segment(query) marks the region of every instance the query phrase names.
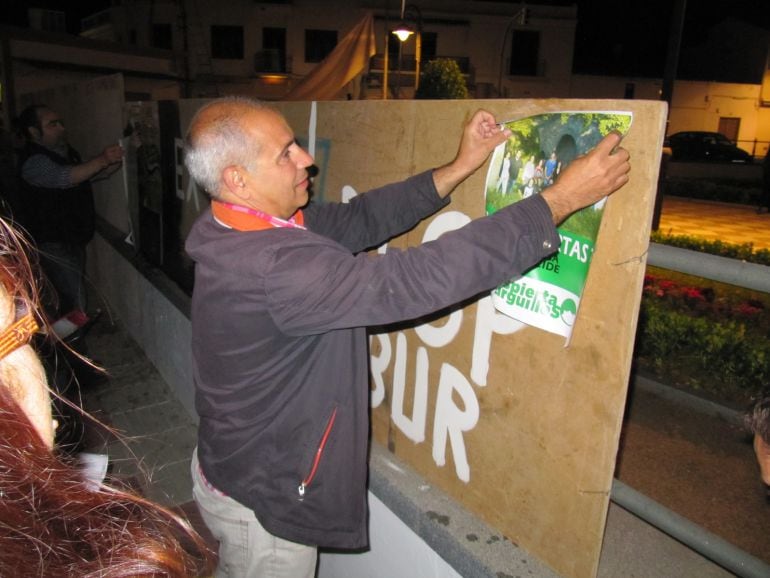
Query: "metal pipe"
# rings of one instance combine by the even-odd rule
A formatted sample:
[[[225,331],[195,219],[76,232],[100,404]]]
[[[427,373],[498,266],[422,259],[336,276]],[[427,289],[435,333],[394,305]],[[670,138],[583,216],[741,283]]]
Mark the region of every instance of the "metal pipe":
[[[715,563],[743,578],[767,578],[770,574],[770,565],[731,544],[619,481],[615,478],[612,485],[611,500],[621,507],[669,535]]]
[[[655,243],[650,243],[648,255],[648,264],[670,270],[693,275],[754,290],[770,293],[770,270],[768,266],[744,262],[738,260]]]

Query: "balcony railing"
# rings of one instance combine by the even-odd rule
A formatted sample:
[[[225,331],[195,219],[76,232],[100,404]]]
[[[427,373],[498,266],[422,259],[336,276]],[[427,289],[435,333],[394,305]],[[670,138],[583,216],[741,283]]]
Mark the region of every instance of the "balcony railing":
[[[410,55],[402,55],[400,68],[399,66],[398,57],[389,57],[388,62],[388,68],[389,72],[396,72],[400,69],[402,73],[414,73],[416,64],[414,54]],[[432,58],[421,58],[420,67],[422,70],[428,61],[436,59],[451,59],[457,62],[461,72],[467,76],[472,75],[472,69],[469,57],[459,56],[454,56],[440,55]],[[382,73],[384,70],[384,55],[379,53],[370,58],[370,72],[375,73]]]

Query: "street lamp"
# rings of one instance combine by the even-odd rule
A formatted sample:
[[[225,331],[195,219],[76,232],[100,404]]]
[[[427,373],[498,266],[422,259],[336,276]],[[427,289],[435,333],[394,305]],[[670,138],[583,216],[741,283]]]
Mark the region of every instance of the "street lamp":
[[[393,34],[402,42],[404,42],[414,33],[410,26],[403,21],[393,30]]]
[[[401,53],[401,45],[408,40],[410,36],[416,32],[415,59],[415,79],[414,88],[416,93],[419,86],[421,51],[422,14],[418,6],[412,4],[406,5],[404,0],[402,0],[401,15],[401,22],[392,32],[400,40],[399,51],[399,60],[398,69],[399,75],[397,87],[397,94],[400,87]],[[416,31],[407,23],[407,19],[413,19],[416,23]]]

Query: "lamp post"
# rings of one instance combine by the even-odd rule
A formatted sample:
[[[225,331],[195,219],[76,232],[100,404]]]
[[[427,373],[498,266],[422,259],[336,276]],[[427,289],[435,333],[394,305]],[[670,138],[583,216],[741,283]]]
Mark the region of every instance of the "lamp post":
[[[384,56],[383,73],[383,88],[382,99],[387,101],[388,95],[388,87],[389,79],[388,81],[389,61],[389,34],[386,27],[385,42]]]
[[[501,50],[498,86],[498,97],[502,97],[502,85],[503,67],[505,60],[506,41],[508,36],[512,31],[514,25],[524,26],[528,23],[529,15],[529,8],[525,6],[518,11],[511,19],[507,27],[503,37]]]
[[[418,6],[411,4],[406,5],[404,0],[402,0],[401,17],[401,23],[393,30],[393,34],[396,35],[400,42],[399,49],[399,78],[397,88],[397,92],[400,87],[401,47],[415,31],[407,24],[407,20],[411,19],[415,21],[416,25],[415,63],[415,80],[414,84],[415,94],[419,86],[421,51],[422,14]]]

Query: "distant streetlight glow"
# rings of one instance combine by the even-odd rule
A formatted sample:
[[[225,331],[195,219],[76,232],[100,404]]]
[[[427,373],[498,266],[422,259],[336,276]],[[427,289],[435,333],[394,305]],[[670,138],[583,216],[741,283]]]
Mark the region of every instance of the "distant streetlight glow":
[[[397,36],[397,37],[401,42],[405,42],[413,33],[413,31],[406,24],[402,22],[397,28],[393,30],[393,34]]]

